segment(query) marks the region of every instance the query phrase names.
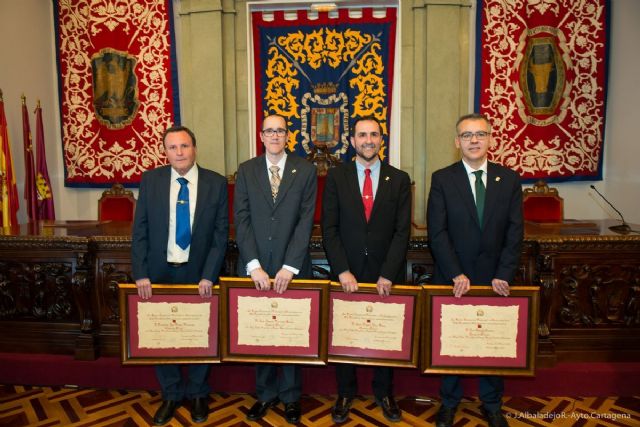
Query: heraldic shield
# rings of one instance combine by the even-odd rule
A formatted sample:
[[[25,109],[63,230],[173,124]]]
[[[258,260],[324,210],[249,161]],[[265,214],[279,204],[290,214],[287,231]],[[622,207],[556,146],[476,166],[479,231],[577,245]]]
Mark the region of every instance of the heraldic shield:
[[[92,57],[91,61],[93,82],[93,103],[98,122],[110,129],[122,129],[133,121],[139,107],[137,80],[134,71],[136,59],[129,54],[111,49],[104,49]]]

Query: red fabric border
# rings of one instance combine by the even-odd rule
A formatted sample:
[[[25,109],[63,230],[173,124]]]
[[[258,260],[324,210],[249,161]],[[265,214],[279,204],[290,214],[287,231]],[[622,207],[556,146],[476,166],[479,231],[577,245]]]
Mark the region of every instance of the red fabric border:
[[[328,334],[328,354],[331,356],[357,356],[369,358],[382,359],[389,359],[407,361],[411,361],[412,351],[412,331],[414,316],[414,305],[418,297],[410,295],[389,295],[382,300],[377,294],[353,293],[350,294],[337,292],[332,292],[330,295],[330,304]],[[373,296],[377,300],[373,302],[388,303],[397,303],[405,305],[405,313],[401,351],[361,349],[355,347],[333,346],[331,340],[333,333],[333,300],[338,299],[348,301],[372,301]]]
[[[527,361],[528,339],[529,299],[524,297],[513,297],[507,298],[499,297],[465,296],[462,301],[466,304],[479,305],[487,305],[499,307],[519,305],[519,314],[517,330],[516,358],[494,357],[457,357],[440,355],[440,346],[441,326],[440,317],[443,305],[452,304],[457,305],[461,304],[461,300],[452,296],[432,296],[432,314],[431,323],[432,327],[431,342],[426,344],[432,346],[432,363],[433,367],[450,366],[495,367],[527,367]]]

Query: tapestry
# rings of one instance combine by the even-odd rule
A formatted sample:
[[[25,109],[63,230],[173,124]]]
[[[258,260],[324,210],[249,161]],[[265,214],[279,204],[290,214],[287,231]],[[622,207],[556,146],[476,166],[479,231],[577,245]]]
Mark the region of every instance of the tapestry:
[[[166,128],[179,122],[179,108],[172,7],[172,0],[54,0],[55,20],[62,135],[66,186],[81,187],[110,187],[114,182],[130,186],[138,185],[142,172],[167,163],[160,137]]]
[[[305,11],[289,12],[277,11],[268,15],[258,11],[252,14],[254,46],[255,86],[257,129],[257,152],[262,154],[263,146],[259,137],[260,125],[265,116],[276,113],[285,117],[290,131],[288,151],[307,158],[318,167],[320,175],[326,174],[326,169],[340,162],[351,160],[355,154],[349,139],[349,127],[356,117],[375,116],[382,124],[383,143],[379,154],[383,161],[388,162],[396,21],[396,8],[377,9],[363,8],[356,17],[352,10],[340,9],[335,17],[321,11],[313,20]]]
[[[478,3],[478,40],[476,110],[487,115],[492,123],[494,141],[490,149],[490,159],[515,170],[526,180],[544,179],[548,181],[589,180],[601,180],[605,117],[608,23],[609,3],[605,0],[483,0]]]

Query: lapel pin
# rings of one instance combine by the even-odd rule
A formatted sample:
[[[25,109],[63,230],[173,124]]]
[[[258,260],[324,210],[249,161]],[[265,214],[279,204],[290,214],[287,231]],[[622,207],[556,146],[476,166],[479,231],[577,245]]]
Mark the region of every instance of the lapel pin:
[[[390,177],[389,179],[389,176],[386,176],[385,179],[385,181],[389,181]]]
[[[498,176],[495,178],[496,183],[497,182],[499,182],[501,178]]]
[[[295,169],[293,169],[291,173],[294,174],[295,174],[297,170]]]

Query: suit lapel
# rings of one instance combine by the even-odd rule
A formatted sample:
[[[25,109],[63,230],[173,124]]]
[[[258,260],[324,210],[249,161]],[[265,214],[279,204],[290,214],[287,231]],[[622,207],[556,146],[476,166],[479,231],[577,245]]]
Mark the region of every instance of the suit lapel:
[[[287,192],[291,187],[297,176],[297,165],[299,159],[292,154],[288,154],[284,169],[281,176],[281,180],[276,199],[274,207],[277,207],[281,200],[283,200]]]
[[[366,219],[364,211],[364,205],[362,200],[362,196],[358,179],[357,171],[356,166],[355,160],[346,170],[346,177],[348,189],[350,190],[349,192],[353,197],[352,201],[353,205],[360,213],[360,217],[362,221],[366,223]]]
[[[198,165],[198,186],[197,191],[196,206],[194,216],[194,222],[192,225],[192,234],[195,234],[196,228],[199,223],[200,218],[204,211],[204,205],[206,205],[202,201],[209,197],[210,187],[209,183],[203,176],[202,170]]]
[[[376,214],[376,213],[385,202],[388,198],[391,185],[390,182],[391,178],[389,174],[389,170],[388,165],[381,162],[380,172],[378,182],[378,186],[375,195],[370,221]],[[364,207],[363,210],[364,213]]]
[[[461,161],[456,164],[453,175],[453,180],[460,193],[464,205],[475,219],[477,224],[480,226],[475,203],[468,176],[465,168]]]
[[[487,171],[487,179],[485,203],[483,218],[483,222],[486,223],[495,209],[501,187],[502,178],[499,173],[499,169],[492,163],[489,161]]]
[[[162,223],[165,225],[160,232],[166,234],[165,242],[167,237],[168,239],[169,218],[171,206],[170,205],[170,191],[169,191],[171,183],[171,167],[167,166],[161,171],[160,178],[157,182],[157,185],[155,193],[159,202],[158,206],[164,207],[157,212],[151,213],[154,215],[161,215]]]
[[[271,192],[270,178],[267,169],[265,156],[264,154],[256,158],[257,159],[252,163],[253,175],[256,188],[259,188],[264,197],[266,201],[269,205],[273,205],[273,198]]]

